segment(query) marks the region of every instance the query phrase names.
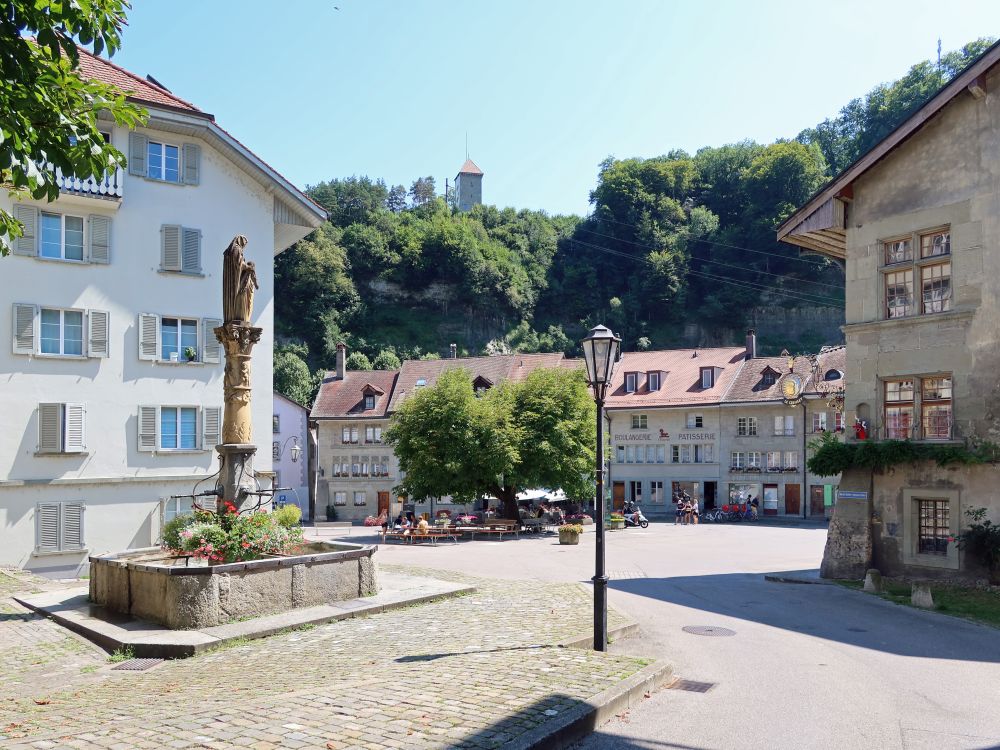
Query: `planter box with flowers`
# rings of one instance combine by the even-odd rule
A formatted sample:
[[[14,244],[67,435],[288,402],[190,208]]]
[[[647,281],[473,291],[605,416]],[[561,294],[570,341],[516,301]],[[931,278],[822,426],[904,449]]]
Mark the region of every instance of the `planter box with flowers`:
[[[559,527],[559,543],[562,545],[575,545],[579,544],[579,537],[583,530],[582,525],[576,524],[565,524]]]
[[[617,514],[612,514],[608,522],[608,526],[609,530],[623,530],[625,527],[625,519],[623,515]]]
[[[571,523],[585,526],[593,524],[593,519],[588,515],[581,513],[577,514],[571,515],[566,519]]]
[[[304,543],[301,527],[281,523],[282,518],[272,513],[239,514],[230,503],[221,514],[203,511],[180,515],[163,526],[163,547],[91,557],[90,600],[113,611],[158,623],[173,629],[198,628],[378,593],[378,572],[374,554],[377,546],[345,543]]]

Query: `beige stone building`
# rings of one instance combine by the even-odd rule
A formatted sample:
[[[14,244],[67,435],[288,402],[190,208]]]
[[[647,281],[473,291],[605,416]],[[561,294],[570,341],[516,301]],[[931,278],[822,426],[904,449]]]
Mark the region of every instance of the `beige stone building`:
[[[829,183],[779,228],[778,239],[839,259],[846,268],[847,416],[864,423],[869,440],[901,439],[957,446],[996,438],[1000,431],[1000,351],[997,328],[1000,310],[1000,154],[997,148],[1000,129],[1000,46],[994,45],[874,148]],[[857,574],[871,560],[884,572],[928,576],[978,572],[949,539],[966,526],[968,508],[986,507],[992,520],[1000,522],[1000,493],[994,465],[942,468],[931,464],[895,466],[883,472],[851,470],[841,484],[854,498],[838,506],[839,531],[832,526],[824,572]]]
[[[817,356],[792,358],[793,369],[788,370],[789,357],[757,358],[755,336],[751,330],[745,347],[672,350],[623,353],[605,406],[611,444],[609,484],[614,508],[621,508],[626,500],[638,502],[649,517],[674,515],[676,493],[685,492],[704,510],[757,497],[762,514],[824,517],[835,502],[837,478],[819,478],[806,473],[804,460],[809,442],[824,432],[843,430],[842,414],[827,402],[843,386],[843,347],[828,349]],[[788,398],[782,392],[788,382],[796,384]]]

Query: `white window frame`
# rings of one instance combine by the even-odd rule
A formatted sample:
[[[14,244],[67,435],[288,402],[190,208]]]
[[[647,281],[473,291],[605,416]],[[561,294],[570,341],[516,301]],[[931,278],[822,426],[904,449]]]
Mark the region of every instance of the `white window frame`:
[[[664,444],[660,444],[656,446],[656,462],[661,464],[665,463],[666,448]]]
[[[774,415],[774,435],[779,437],[784,436],[786,437],[795,435],[795,420],[794,415]]]
[[[171,184],[184,184],[183,175],[184,166],[183,163],[183,147],[178,144],[171,143],[168,141],[158,141],[148,140],[146,151],[146,176],[148,179]],[[165,159],[167,146],[177,149],[177,180],[173,180],[167,179],[166,174]],[[156,176],[151,173],[151,156],[154,146],[159,146],[159,155],[161,176]]]
[[[355,490],[353,493],[353,505],[356,507],[365,507],[367,504],[367,492],[363,490]],[[360,496],[361,502],[358,502]]]
[[[167,453],[182,452],[194,452],[202,450],[202,438],[201,433],[203,419],[200,406],[191,404],[171,405],[159,406],[157,413],[157,441],[158,451]],[[195,413],[195,447],[180,447],[181,437],[180,427],[181,423],[181,409],[192,409]],[[163,446],[163,429],[162,414],[164,409],[171,409],[176,410],[177,439],[178,447],[174,448],[167,448]]]
[[[375,409],[375,396],[367,393],[364,397],[364,408],[366,411]]]
[[[783,466],[785,470],[794,469],[799,469],[799,455],[798,451],[784,451],[783,456]]]
[[[768,451],[766,454],[766,464],[765,468],[770,471],[780,471],[782,468],[782,451]]]
[[[336,506],[347,506],[347,491],[334,491],[333,504]]]
[[[637,389],[638,374],[635,372],[625,372],[625,393],[634,393]]]
[[[761,453],[758,451],[750,451],[746,453],[747,457],[747,468],[761,468]]]
[[[648,415],[644,414],[632,414],[631,417],[632,429],[648,429]]]
[[[703,415],[699,413],[691,413],[686,415],[686,429],[701,429],[704,425]]]
[[[715,447],[713,443],[707,443],[700,446],[702,447],[703,463],[715,463],[714,452]]]
[[[625,463],[625,445],[616,445],[616,453],[617,463]]]
[[[196,337],[195,358],[189,361],[196,363],[201,361],[202,355],[202,319],[188,317],[165,315],[160,315],[158,322],[158,348],[157,357],[159,362],[172,362],[187,363],[188,361],[184,356],[184,348],[181,343],[183,323],[194,323]],[[164,353],[163,346],[164,320],[177,320],[177,360],[162,357]]]
[[[635,445],[626,445],[626,463],[635,463]]]
[[[691,444],[680,444],[680,463],[685,464],[692,463],[692,448]]]
[[[680,463],[680,446],[675,444],[671,446],[671,463],[675,464]]]
[[[37,309],[38,313],[38,340],[36,350],[37,356],[44,357],[87,358],[87,311],[83,309],[49,307],[39,305]],[[60,313],[59,352],[42,352],[42,345],[42,316],[45,311]],[[66,339],[65,334],[65,316],[67,312],[79,313],[81,317],[81,325],[80,354],[65,352]]]
[[[664,482],[661,480],[651,480],[650,485],[650,504],[663,504],[665,500],[665,494]]]
[[[745,453],[736,451],[731,453],[731,467],[741,469],[745,467]]]
[[[758,436],[758,422],[757,417],[748,416],[746,417],[737,417],[737,436]]]
[[[823,411],[812,413],[812,430],[814,433],[819,432],[825,432],[827,429],[827,413]]]
[[[714,368],[707,367],[701,369],[700,379],[701,383],[701,388],[704,390],[711,389],[715,383],[715,373]]]
[[[658,391],[661,386],[661,371],[651,371],[647,373],[647,389],[651,392]]]
[[[87,217],[75,214],[44,210],[39,210],[38,217],[37,258],[44,260],[59,261],[71,263],[88,263],[88,258],[87,246],[88,234]],[[43,222],[45,216],[58,217],[60,221],[60,255],[56,257],[43,254],[44,241]],[[81,257],[78,259],[66,257],[66,216],[81,220],[83,227],[81,245]]]
[[[87,411],[83,403],[61,403],[45,402],[38,405],[38,436],[37,455],[74,455],[86,453],[86,419]],[[54,450],[49,450],[47,446],[43,445],[43,407],[58,407],[56,431],[58,442]],[[70,428],[67,412],[71,409],[78,410],[80,423],[78,444],[72,444],[69,438]]]
[[[173,497],[168,497],[163,500],[163,519],[164,523],[168,522],[178,516],[187,513],[193,512],[193,498]]]

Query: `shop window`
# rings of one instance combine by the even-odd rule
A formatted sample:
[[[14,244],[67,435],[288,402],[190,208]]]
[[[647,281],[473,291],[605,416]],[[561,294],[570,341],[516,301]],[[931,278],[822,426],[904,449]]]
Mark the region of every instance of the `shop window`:
[[[950,524],[949,501],[938,499],[916,499],[918,510],[918,521],[917,552],[921,554],[947,555],[948,539],[950,535]]]

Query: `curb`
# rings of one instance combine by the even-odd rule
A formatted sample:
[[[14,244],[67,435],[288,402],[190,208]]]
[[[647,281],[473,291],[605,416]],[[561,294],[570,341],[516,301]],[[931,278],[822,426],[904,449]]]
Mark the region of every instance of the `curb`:
[[[565,748],[580,740],[607,722],[616,715],[645,699],[646,695],[666,683],[672,674],[672,666],[667,663],[652,663],[616,685],[601,692],[587,702],[570,710],[562,717],[558,726],[537,728],[504,745],[505,750],[558,750]]]
[[[834,582],[826,579],[801,577],[797,576],[776,574],[764,574],[764,581],[792,584],[811,585],[821,585],[828,586],[835,585]]]
[[[621,640],[633,637],[639,633],[639,627],[637,623],[633,621],[609,630],[608,635],[608,639],[609,643],[615,640]],[[594,638],[593,634],[587,634],[579,637],[575,637],[561,641],[555,644],[558,648],[585,648],[589,649],[593,644]]]

